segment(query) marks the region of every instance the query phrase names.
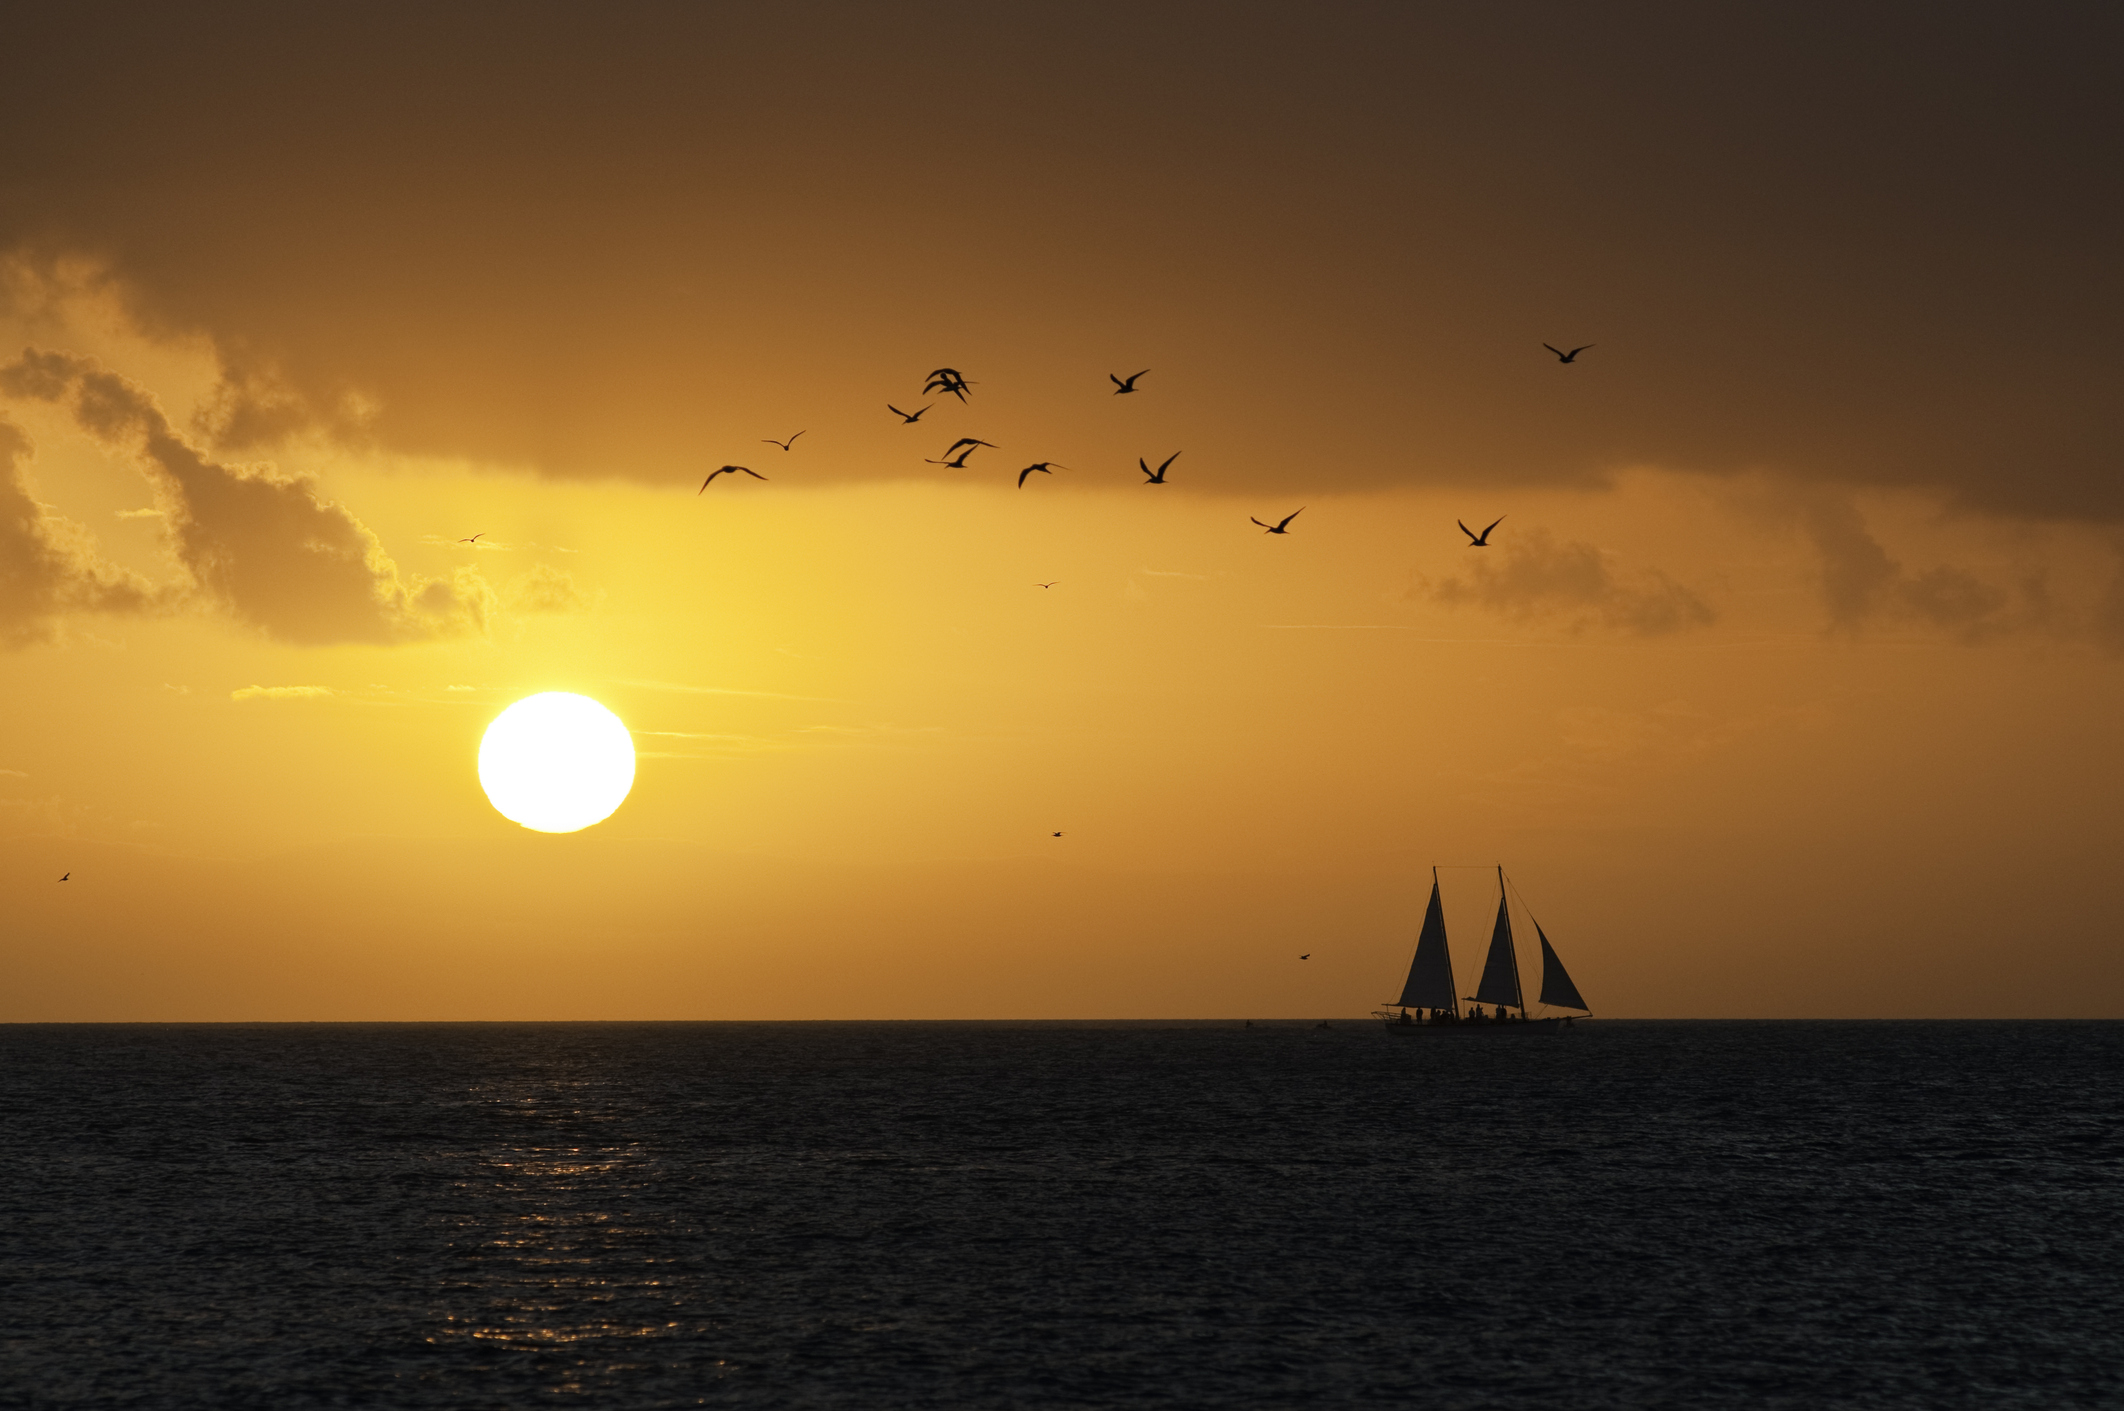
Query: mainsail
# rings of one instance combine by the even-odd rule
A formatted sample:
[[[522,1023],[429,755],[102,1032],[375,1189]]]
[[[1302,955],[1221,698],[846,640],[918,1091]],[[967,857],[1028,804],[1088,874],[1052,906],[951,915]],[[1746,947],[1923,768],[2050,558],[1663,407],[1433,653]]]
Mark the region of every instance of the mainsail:
[[[1438,884],[1436,876],[1410,971],[1400,998],[1392,1003],[1398,1006],[1457,1011],[1457,1000]]]
[[[1589,1010],[1536,920],[1536,927],[1543,963],[1540,1002],[1546,1005],[1583,1010]]]
[[[1482,977],[1474,998],[1477,1003],[1499,1005],[1523,1010],[1522,996],[1514,949],[1508,905],[1501,888],[1500,904]]]

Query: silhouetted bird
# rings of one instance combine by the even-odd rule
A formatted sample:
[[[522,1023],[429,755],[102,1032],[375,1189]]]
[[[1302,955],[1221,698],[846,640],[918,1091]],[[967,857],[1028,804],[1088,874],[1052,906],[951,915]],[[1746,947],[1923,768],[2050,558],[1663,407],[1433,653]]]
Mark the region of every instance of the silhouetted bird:
[[[911,424],[919,421],[931,407],[927,405],[911,414],[892,404],[888,404],[888,409],[901,417],[906,424]]]
[[[70,880],[70,871],[62,876],[59,881],[64,882]]]
[[[1273,534],[1287,534],[1287,525],[1302,511],[1303,506],[1299,511],[1295,511],[1273,526],[1250,516],[1252,522],[1264,528],[1266,532]]]
[[[1030,465],[1022,470],[1018,476],[1018,485],[1021,489],[1027,477],[1032,473],[1051,474],[1053,468],[1065,468],[1049,462],[1041,462]]]
[[[1057,831],[1050,835],[1057,838],[1064,836],[1063,832]]]
[[[1543,346],[1556,355],[1561,363],[1569,364],[1574,362],[1578,354],[1595,345],[1582,345],[1566,352],[1544,342]]]
[[[1457,525],[1471,538],[1471,547],[1487,547],[1489,535],[1506,516],[1501,516],[1489,525],[1478,535],[1467,527],[1464,522],[1456,520]]]
[[[719,476],[728,473],[742,473],[764,481],[768,479],[747,467],[735,465],[725,465],[708,475],[697,495],[704,492],[707,487]]]
[[[1310,959],[1310,952],[1297,957],[1302,961]]]
[[[478,539],[484,536],[484,531],[468,538],[463,538],[456,541],[457,542],[469,544],[475,544]]]
[[[777,445],[786,451],[790,450],[794,440],[806,433],[800,430],[785,441],[779,441],[772,438],[762,438],[764,443]]]
[[[1055,585],[1059,580],[1036,584],[1044,589],[1048,589]]]
[[[931,392],[948,393],[957,397],[964,403],[971,385],[956,369],[940,368],[932,372],[924,388],[925,394]]]
[[[1166,470],[1179,453],[1177,452],[1170,456],[1160,465],[1155,473],[1150,470],[1144,458],[1139,457],[1139,466],[1147,477],[1146,484],[1161,484],[1166,483]]]
[[[1110,380],[1116,384],[1116,395],[1132,393],[1137,390],[1134,384],[1141,376],[1146,375],[1149,369],[1145,369],[1129,377],[1125,381],[1116,375],[1109,374]]]

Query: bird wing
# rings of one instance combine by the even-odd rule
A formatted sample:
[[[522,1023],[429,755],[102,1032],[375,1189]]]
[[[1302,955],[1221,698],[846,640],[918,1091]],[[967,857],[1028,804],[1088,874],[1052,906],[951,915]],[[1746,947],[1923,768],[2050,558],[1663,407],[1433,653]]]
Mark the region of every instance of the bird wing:
[[[1298,511],[1294,511],[1291,515],[1286,517],[1279,523],[1278,528],[1286,526],[1297,517],[1297,515],[1303,512],[1303,507]]]
[[[801,431],[792,435],[785,444],[785,448],[789,445],[793,445],[793,441],[807,432]]]
[[[1159,468],[1159,473],[1162,475],[1168,466],[1176,459],[1179,452],[1175,452],[1164,461]]]
[[[1020,472],[1017,481],[1018,487],[1021,488],[1030,474],[1039,469],[1037,466],[1030,466]]]
[[[1488,525],[1482,533],[1481,537],[1486,539],[1490,532],[1499,524],[1505,516],[1500,516],[1497,520]]]
[[[1128,385],[1132,386],[1134,382],[1142,376],[1147,374],[1149,369],[1144,369],[1133,375],[1127,380]]]
[[[1456,519],[1456,524],[1473,540],[1479,537],[1465,525],[1464,521],[1460,521]]]
[[[748,468],[739,466],[730,469],[741,471],[757,479],[766,480],[768,478]]]
[[[1548,345],[1545,342],[1541,345],[1550,351],[1560,357],[1566,356],[1562,350],[1556,348],[1552,345]]]
[[[1258,519],[1250,516],[1250,521],[1266,529],[1267,528],[1272,528]]]
[[[1586,350],[1595,345],[1588,344],[1572,349],[1570,354],[1574,356],[1578,353]]]
[[[1125,389],[1126,385],[1117,375],[1109,374],[1110,381],[1114,382],[1117,387],[1121,387]]]

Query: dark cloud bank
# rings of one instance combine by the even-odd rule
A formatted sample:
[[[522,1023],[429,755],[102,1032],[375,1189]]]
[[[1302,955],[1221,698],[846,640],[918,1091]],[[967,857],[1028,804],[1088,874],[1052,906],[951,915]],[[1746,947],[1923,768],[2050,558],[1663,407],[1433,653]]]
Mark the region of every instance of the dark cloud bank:
[[[400,449],[521,464],[554,474],[663,478],[800,426],[817,427],[805,474],[828,477],[915,463],[881,409],[940,362],[977,370],[981,432],[1111,425],[1120,466],[1135,435],[1196,450],[1193,487],[1584,483],[1626,464],[1933,488],[1984,512],[2105,521],[2124,513],[2118,450],[2119,48],[2124,12],[2110,5],[926,5],[44,6],[14,17],[0,63],[0,248],[101,259],[150,325],[211,334],[230,370],[210,431],[232,453],[308,424]],[[199,482],[201,524],[237,501],[322,528],[330,516],[257,480]],[[351,605],[366,573],[350,539],[279,565]],[[200,572],[265,622],[272,611],[201,529],[189,543]],[[1124,424],[1102,378],[1154,367]],[[1548,360],[1540,341],[1597,344],[1571,369]],[[1959,612],[1947,582],[1906,591]],[[274,630],[357,632],[349,616]]]

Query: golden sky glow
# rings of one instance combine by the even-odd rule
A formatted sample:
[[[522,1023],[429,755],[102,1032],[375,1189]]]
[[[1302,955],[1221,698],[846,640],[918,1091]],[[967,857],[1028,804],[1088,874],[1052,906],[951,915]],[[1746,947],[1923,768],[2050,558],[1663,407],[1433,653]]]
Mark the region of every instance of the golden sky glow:
[[[1924,55],[1866,26],[1639,16],[1596,34],[1351,7],[1305,24],[1274,8],[1176,7],[1093,45],[1072,9],[886,26],[862,6],[736,16],[642,6],[631,24],[535,9],[472,45],[473,21],[388,10],[359,35],[330,20],[101,36],[54,21],[9,55],[0,208],[0,837],[0,1019],[1353,1015],[1386,998],[1405,969],[1432,863],[1505,863],[1599,1012],[1647,1015],[2115,1015],[2124,1005],[2114,934],[2123,612],[2108,180],[2087,37],[1942,19]],[[496,813],[479,785],[480,736],[506,705],[541,691],[590,696],[632,730],[638,773],[619,811],[580,833],[539,835]],[[1473,872],[1446,882],[1458,961],[1475,964],[1487,895]],[[938,365],[966,370],[969,400],[921,394]],[[992,441],[960,471],[928,464],[962,435]],[[1506,517],[1485,550],[1454,528]],[[1541,343],[1595,346],[1566,368]],[[1135,470],[1180,452],[1163,487]]]

